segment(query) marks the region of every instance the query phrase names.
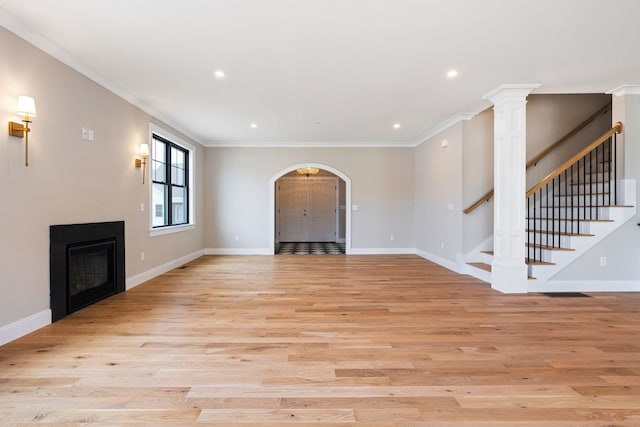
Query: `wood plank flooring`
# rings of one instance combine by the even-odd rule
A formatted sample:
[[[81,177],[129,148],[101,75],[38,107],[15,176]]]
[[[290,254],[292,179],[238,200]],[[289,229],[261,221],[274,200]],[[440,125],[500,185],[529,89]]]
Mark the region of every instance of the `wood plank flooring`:
[[[106,425],[309,426],[408,427],[451,426],[640,426],[640,293],[594,294],[589,298],[550,298],[540,294],[502,295],[476,279],[451,272],[416,256],[294,256],[205,257],[84,310],[0,348],[0,425],[58,424],[71,425],[89,424]]]

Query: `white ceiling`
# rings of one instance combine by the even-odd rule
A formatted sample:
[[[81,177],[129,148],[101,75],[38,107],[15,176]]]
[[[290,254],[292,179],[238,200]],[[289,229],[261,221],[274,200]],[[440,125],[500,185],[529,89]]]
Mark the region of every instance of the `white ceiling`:
[[[0,24],[205,145],[388,145],[414,145],[462,113],[476,113],[491,105],[481,97],[504,83],[541,83],[535,93],[569,93],[606,92],[622,85],[640,83],[640,0],[173,0],[0,0]],[[217,69],[225,70],[226,78],[218,81],[212,74]],[[453,68],[459,71],[457,79],[447,79],[446,72]]]

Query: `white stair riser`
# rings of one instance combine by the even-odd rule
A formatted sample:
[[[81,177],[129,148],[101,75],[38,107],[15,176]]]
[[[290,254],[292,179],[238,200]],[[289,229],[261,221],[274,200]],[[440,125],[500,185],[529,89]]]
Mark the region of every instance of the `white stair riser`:
[[[569,180],[569,184],[587,184],[599,182],[610,182],[613,178],[613,171],[606,170],[602,171],[601,170],[596,172],[591,172],[584,174],[583,173],[572,175]]]
[[[529,241],[535,244],[558,247],[567,248],[572,248],[572,240],[583,238],[589,236],[567,236],[555,234],[547,233],[536,233],[532,232],[527,234],[527,236],[530,240]]]
[[[534,259],[539,261],[548,262],[554,262],[554,251],[549,251],[551,250],[529,247],[525,247],[525,257],[528,259]]]
[[[582,195],[565,196],[561,196],[555,199],[555,201],[547,202],[547,206],[551,207],[552,206],[558,207],[559,206],[581,206],[585,204],[589,206],[600,206],[613,205],[616,198],[615,198],[613,194],[598,194],[588,195],[580,194]]]
[[[590,222],[584,221],[566,221],[561,219],[551,220],[529,219],[526,221],[527,229],[546,231],[556,231],[575,234],[590,234],[590,229],[591,225]]]
[[[612,187],[609,182],[595,182],[592,184],[586,184],[581,181],[579,185],[576,181],[573,185],[569,185],[565,188],[564,185],[560,190],[558,198],[563,197],[562,194],[572,193],[577,194],[596,193],[609,192],[609,188]]]
[[[609,219],[609,213],[610,209],[607,207],[581,207],[577,206],[572,208],[563,206],[558,206],[554,207],[543,207],[535,210],[537,211],[530,210],[529,215],[530,219],[534,216],[545,218],[568,219],[595,219],[604,220]]]

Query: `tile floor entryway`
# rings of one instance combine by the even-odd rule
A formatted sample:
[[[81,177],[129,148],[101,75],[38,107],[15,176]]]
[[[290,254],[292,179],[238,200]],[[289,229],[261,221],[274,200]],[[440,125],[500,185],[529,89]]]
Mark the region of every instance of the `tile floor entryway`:
[[[345,247],[344,243],[324,242],[285,242],[277,244],[276,254],[280,255],[293,254],[300,254],[304,255],[313,254],[345,254]]]

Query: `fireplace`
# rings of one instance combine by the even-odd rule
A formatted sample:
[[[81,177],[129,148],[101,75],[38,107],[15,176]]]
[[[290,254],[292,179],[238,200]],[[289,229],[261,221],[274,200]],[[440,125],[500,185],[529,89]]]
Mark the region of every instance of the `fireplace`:
[[[56,321],[74,312],[110,296],[125,290],[124,221],[63,225],[50,226],[50,305],[52,312],[52,320]]]

